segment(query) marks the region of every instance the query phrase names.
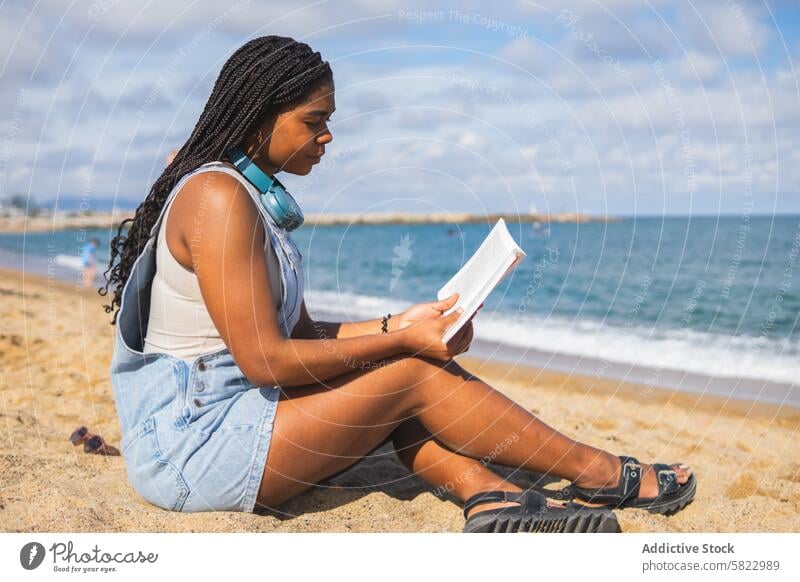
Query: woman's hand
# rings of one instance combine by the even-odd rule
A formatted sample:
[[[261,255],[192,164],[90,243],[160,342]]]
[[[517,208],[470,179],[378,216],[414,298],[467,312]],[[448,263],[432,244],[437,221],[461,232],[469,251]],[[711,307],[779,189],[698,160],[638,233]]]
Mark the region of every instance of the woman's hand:
[[[401,313],[397,315],[396,330],[400,330],[422,320],[438,318],[446,311],[452,307],[457,301],[459,294],[454,292],[452,295],[440,301],[430,302],[413,305]],[[476,312],[483,307],[483,302]]]
[[[417,304],[410,307],[397,316],[397,330],[403,329],[421,320],[438,318],[446,311],[452,307],[457,301],[459,294],[454,292],[451,296],[440,301]]]
[[[441,340],[448,328],[455,324],[463,311],[459,309],[446,316],[440,314],[455,303],[454,295],[440,302],[419,305],[412,307],[409,311],[421,317],[406,325],[406,341],[407,351],[415,355],[419,355],[447,362],[455,356],[468,350],[473,337],[472,317],[445,345]],[[431,305],[440,307],[434,307],[434,313],[430,315]],[[441,307],[444,303],[449,307]]]

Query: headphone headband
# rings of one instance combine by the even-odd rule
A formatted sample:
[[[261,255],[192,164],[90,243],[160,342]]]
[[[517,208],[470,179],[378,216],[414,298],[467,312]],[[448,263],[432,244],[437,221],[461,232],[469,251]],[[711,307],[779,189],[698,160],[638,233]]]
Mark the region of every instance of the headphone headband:
[[[304,216],[299,206],[277,178],[271,177],[264,172],[243,152],[237,148],[233,148],[228,154],[233,164],[242,174],[260,193],[261,203],[279,227],[289,231],[294,230],[304,222]]]

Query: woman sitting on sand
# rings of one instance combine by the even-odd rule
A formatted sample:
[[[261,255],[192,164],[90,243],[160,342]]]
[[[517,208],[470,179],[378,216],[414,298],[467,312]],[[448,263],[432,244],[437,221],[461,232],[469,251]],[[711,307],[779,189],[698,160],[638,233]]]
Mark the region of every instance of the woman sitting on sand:
[[[683,508],[694,496],[695,478],[685,465],[649,465],[574,441],[549,426],[456,363],[453,357],[468,350],[473,332],[470,322],[445,346],[439,339],[459,314],[442,315],[458,298],[416,305],[399,314],[353,324],[312,321],[303,302],[302,256],[289,235],[303,214],[276,207],[282,192],[276,173],[309,174],[333,138],[327,124],[335,108],[331,66],[306,45],[285,37],[257,37],[237,50],[223,66],[210,97],[190,137],[151,188],[150,193],[114,239],[105,294],[113,284],[116,332],[111,377],[123,436],[121,446],[131,485],[148,502],[172,511],[254,510],[275,507],[347,468],[389,440],[408,470],[464,501],[465,531],[619,531],[612,508],[640,508],[668,514]],[[489,455],[499,464],[573,480],[568,503],[558,503],[503,479],[478,460]]]

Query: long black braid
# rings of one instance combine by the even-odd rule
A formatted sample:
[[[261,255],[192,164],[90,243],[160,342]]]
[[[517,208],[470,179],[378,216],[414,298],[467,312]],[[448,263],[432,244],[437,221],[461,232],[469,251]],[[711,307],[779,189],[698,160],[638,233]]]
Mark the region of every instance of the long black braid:
[[[138,207],[133,218],[128,218],[120,224],[117,235],[111,240],[111,254],[108,268],[105,272],[106,286],[97,290],[101,296],[107,295],[110,286],[114,285],[114,296],[110,305],[104,305],[106,312],[110,313],[121,305],[122,290],[129,277],[134,263],[142,250],[170,192],[181,177],[205,163],[220,160],[232,147],[242,147],[247,138],[276,108],[300,101],[321,84],[332,80],[331,66],[307,45],[287,37],[265,36],[251,40],[235,51],[222,67],[206,105],[190,136],[151,188],[147,197]],[[132,223],[126,236],[123,231],[127,223]],[[114,314],[111,324],[116,324],[118,309]],[[117,256],[121,256],[118,264],[114,264]]]

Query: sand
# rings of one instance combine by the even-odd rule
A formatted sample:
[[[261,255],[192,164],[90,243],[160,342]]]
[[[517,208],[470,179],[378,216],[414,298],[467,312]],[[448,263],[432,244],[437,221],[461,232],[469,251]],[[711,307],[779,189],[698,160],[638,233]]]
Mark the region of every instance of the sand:
[[[340,475],[285,504],[282,515],[221,512],[185,514],[164,511],[139,499],[127,481],[122,458],[87,455],[67,440],[74,427],[85,424],[118,447],[120,436],[108,371],[112,350],[113,327],[102,306],[107,299],[52,278],[0,270],[0,445],[0,531],[205,532],[347,532],[459,532],[464,525],[460,507],[453,498],[435,496],[431,485],[408,473],[386,446]],[[800,532],[800,447],[797,440],[800,410],[688,395],[672,391],[458,357],[461,364],[553,426],[572,437],[617,454],[630,454],[645,462],[685,462],[691,464],[699,480],[695,502],[672,517],[656,516],[635,509],[617,512],[623,532]],[[533,484],[540,475],[494,467],[522,486]],[[544,489],[556,491],[567,485],[566,481],[548,478]]]

